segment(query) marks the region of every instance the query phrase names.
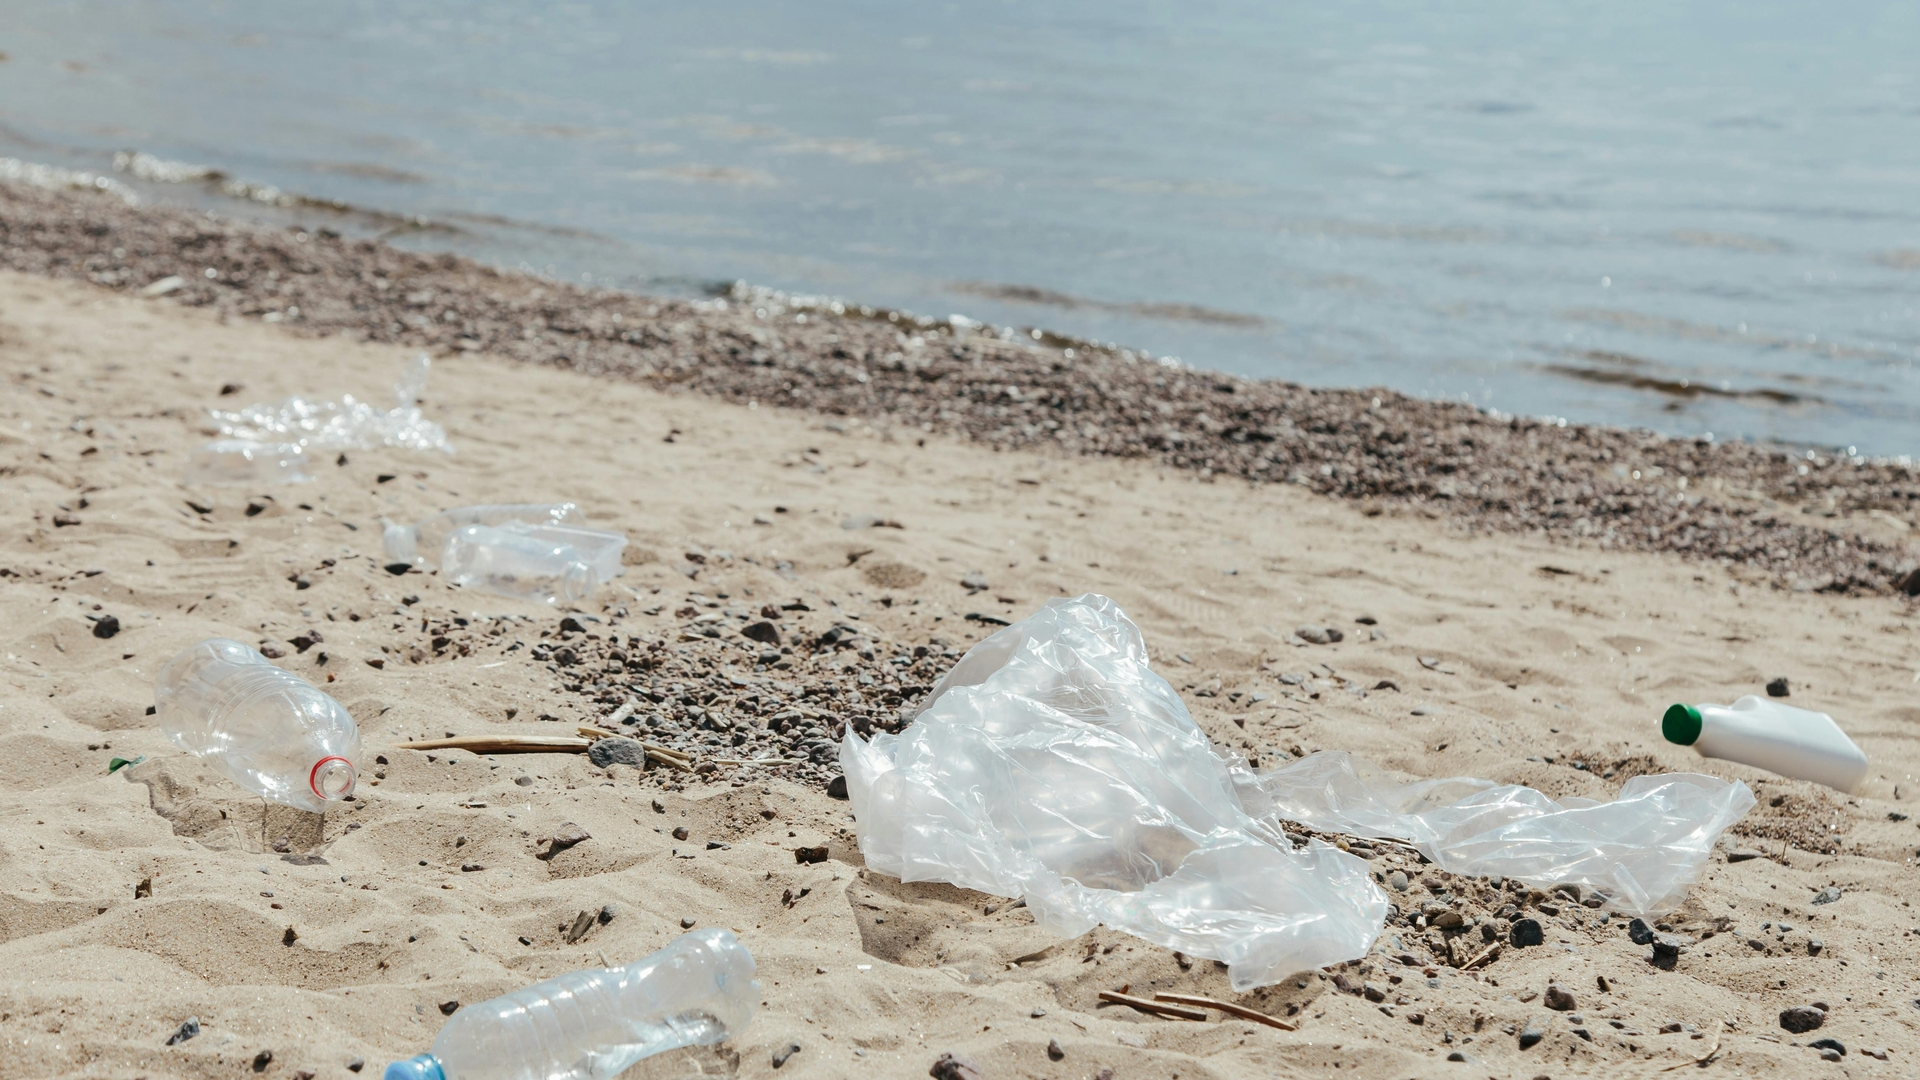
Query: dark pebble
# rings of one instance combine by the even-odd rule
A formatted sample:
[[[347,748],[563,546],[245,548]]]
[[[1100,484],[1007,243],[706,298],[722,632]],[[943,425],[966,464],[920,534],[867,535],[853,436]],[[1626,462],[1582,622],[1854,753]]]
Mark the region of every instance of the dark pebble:
[[[588,748],[589,759],[596,767],[605,768],[614,764],[622,764],[644,768],[646,761],[645,748],[638,740],[622,737],[607,737],[595,740]]]
[[[1546,1032],[1545,1026],[1541,1020],[1535,1018],[1529,1020],[1523,1029],[1518,1033],[1518,1045],[1521,1050],[1529,1049],[1539,1043],[1544,1039]]]
[[[1062,1060],[1065,1056],[1065,1052],[1056,1038],[1049,1041],[1047,1048],[1047,1053],[1049,1060],[1056,1062]]]
[[[257,1073],[262,1072],[274,1061],[274,1052],[270,1049],[263,1049],[256,1054],[252,1061],[252,1070]]]
[[[1544,996],[1544,1003],[1547,1008],[1557,1011],[1571,1011],[1577,1007],[1577,1003],[1572,993],[1559,984],[1549,984]]]
[[[801,1052],[802,1048],[798,1043],[789,1043],[772,1053],[771,1058],[772,1067],[776,1069],[782,1068],[792,1056]]]
[[[193,1038],[201,1033],[201,1024],[196,1017],[189,1017],[166,1041],[165,1045],[177,1045]]]
[[[1634,944],[1641,945],[1651,944],[1655,935],[1654,929],[1641,918],[1635,917],[1628,925],[1628,934],[1630,939]]]
[[[1778,1021],[1781,1028],[1793,1034],[1800,1034],[1818,1029],[1823,1025],[1826,1019],[1825,1011],[1812,1006],[1802,1005],[1783,1010],[1779,1015]]]
[[[830,798],[845,800],[849,798],[846,779],[844,775],[836,775],[827,783],[826,793]]]
[[[1836,1039],[1829,1037],[1811,1041],[1808,1046],[1815,1049],[1836,1051],[1839,1055],[1844,1056],[1848,1053],[1843,1043]]]
[[[1767,693],[1770,697],[1783,698],[1789,696],[1790,690],[1788,680],[1783,677],[1771,679],[1765,687]]]
[[[102,639],[109,639],[115,636],[121,629],[121,623],[115,615],[104,615],[95,622],[92,631],[94,637]]]
[[[438,1005],[439,1011],[446,1016],[451,1016],[461,1007],[461,1003],[457,1000],[449,1000]]]
[[[825,845],[818,846],[802,846],[795,850],[796,864],[812,864],[824,862],[829,858],[829,848]]]
[[[407,562],[395,562],[384,565],[385,571],[391,575],[398,576],[408,573],[413,567],[411,563]]]
[[[1539,921],[1531,918],[1524,918],[1513,921],[1509,937],[1511,944],[1517,947],[1529,947],[1542,945],[1544,941],[1543,929]]]
[[[984,1080],[984,1073],[969,1059],[957,1056],[949,1052],[941,1055],[928,1070],[928,1076],[936,1080]]]

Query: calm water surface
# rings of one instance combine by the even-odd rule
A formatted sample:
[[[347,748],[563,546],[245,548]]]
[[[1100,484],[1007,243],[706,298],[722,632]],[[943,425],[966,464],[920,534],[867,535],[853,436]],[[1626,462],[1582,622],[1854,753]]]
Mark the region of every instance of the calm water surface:
[[[453,226],[394,238],[596,282],[684,293],[735,280],[1127,343],[1204,366],[1323,385],[1381,385],[1528,414],[1856,447],[1863,453],[1920,453],[1920,5],[1604,4],[974,3],[969,5],[583,2],[534,6],[447,0],[277,5],[156,0],[10,0],[0,25],[0,155],[103,171],[120,149],[216,167],[247,181]],[[198,184],[136,185],[147,196],[220,204]]]

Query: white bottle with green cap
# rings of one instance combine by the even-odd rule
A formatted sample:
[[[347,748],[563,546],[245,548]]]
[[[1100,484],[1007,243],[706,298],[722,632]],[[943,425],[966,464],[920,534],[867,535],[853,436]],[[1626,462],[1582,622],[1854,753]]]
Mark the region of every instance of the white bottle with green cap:
[[[1815,782],[1849,793],[1865,778],[1869,767],[1867,758],[1829,715],[1786,705],[1748,695],[1727,706],[1674,704],[1665,713],[1661,731],[1669,742],[1691,746],[1703,756],[1727,760],[1773,771],[1783,776]]]

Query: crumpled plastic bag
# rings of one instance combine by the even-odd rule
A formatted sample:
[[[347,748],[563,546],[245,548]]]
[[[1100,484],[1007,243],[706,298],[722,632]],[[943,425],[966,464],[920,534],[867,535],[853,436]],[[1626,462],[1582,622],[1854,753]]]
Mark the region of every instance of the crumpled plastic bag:
[[[1150,669],[1143,636],[1111,599],[1091,594],[1059,601],[976,644],[935,688],[915,722],[900,734],[845,738],[839,751],[868,867],[906,881],[941,881],[998,895],[1023,896],[1040,926],[1070,938],[1103,924],[1193,956],[1226,962],[1236,991],[1279,981],[1292,972],[1365,956],[1382,929],[1389,905],[1362,861],[1316,840],[1296,851],[1282,833],[1282,821],[1299,820],[1316,829],[1409,839],[1445,868],[1464,874],[1500,874],[1536,884],[1590,883],[1619,904],[1651,912],[1673,901],[1696,876],[1718,834],[1753,803],[1745,786],[1693,775],[1637,778],[1613,804],[1555,803],[1532,790],[1457,779],[1399,785],[1344,754],[1318,754],[1262,775],[1212,747],[1170,685]]]
[[[1242,798],[1251,813],[1274,826],[1289,820],[1319,831],[1405,841],[1442,869],[1462,875],[1507,877],[1543,887],[1578,884],[1609,906],[1636,915],[1654,915],[1676,907],[1699,875],[1719,835],[1753,808],[1755,797],[1745,784],[1697,774],[1669,774],[1629,778],[1612,803],[1572,797],[1557,802],[1535,789],[1461,777],[1401,783],[1345,752],[1319,752],[1266,773],[1236,772]]]
[[[313,401],[295,395],[277,404],[255,404],[236,410],[209,410],[222,435],[262,443],[295,443],[312,450],[370,449],[381,446],[452,453],[443,427],[425,418],[417,403],[424,392],[431,365],[431,358],[422,352],[408,364],[394,389],[398,403],[386,411],[344,393],[338,401]]]
[[[1040,926],[1070,938],[1103,924],[1193,956],[1227,962],[1236,990],[1272,983],[1290,973],[1365,956],[1382,927],[1389,904],[1362,860],[1316,841],[1299,851],[1241,807],[1226,760],[1217,755],[1170,686],[1150,669],[1142,635],[1110,599],[1059,600],[980,643],[937,686],[929,706],[905,732],[864,742],[849,733],[840,750],[867,867],[909,881],[942,881],[994,894],[1024,897]]]

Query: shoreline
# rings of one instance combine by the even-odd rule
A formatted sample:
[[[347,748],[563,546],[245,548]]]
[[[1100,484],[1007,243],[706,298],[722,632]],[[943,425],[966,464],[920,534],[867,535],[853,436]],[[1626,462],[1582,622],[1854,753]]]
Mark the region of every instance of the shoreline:
[[[422,256],[370,241],[251,224],[179,209],[129,205],[111,196],[0,184],[0,266],[134,294],[176,278],[164,301],[272,323],[298,334],[411,346],[445,353],[482,352],[741,403],[790,407],[859,421],[897,438],[950,433],[998,449],[1038,449],[1076,456],[1144,460],[1207,478],[1295,484],[1384,513],[1421,513],[1461,529],[1538,536],[1614,549],[1666,552],[1731,568],[1754,582],[1800,591],[1920,596],[1920,560],[1912,541],[1920,519],[1920,467],[1899,459],[1881,460],[1508,416],[1376,389],[1325,390],[1166,366],[1129,350],[980,334],[948,322],[902,320],[898,313],[794,309],[781,293],[759,293],[756,305],[661,299],[540,279],[448,254]]]

